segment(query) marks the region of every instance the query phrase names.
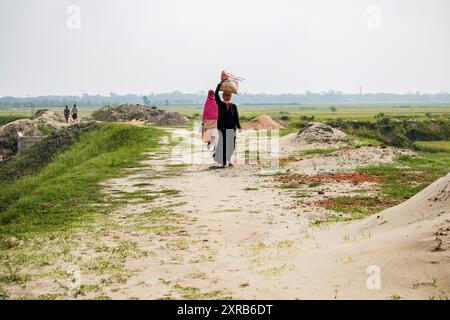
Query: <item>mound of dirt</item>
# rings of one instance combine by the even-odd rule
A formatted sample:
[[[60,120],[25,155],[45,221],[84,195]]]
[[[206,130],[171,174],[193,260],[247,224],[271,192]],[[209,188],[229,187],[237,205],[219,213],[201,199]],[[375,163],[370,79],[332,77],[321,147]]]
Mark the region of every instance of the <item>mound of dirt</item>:
[[[32,120],[26,119],[18,120],[9,123],[0,128],[0,157],[4,159],[8,158],[17,153],[17,135],[20,131],[24,136],[29,136],[42,137],[43,135],[39,129],[36,122]]]
[[[96,120],[100,121],[115,122],[123,121],[142,120],[146,120],[149,115],[156,113],[156,110],[150,108],[146,106],[138,104],[134,105],[130,104],[124,104],[117,106],[106,106],[94,112],[91,116]]]
[[[275,120],[269,116],[267,115],[260,115],[253,119],[249,121],[249,122],[242,126],[244,130],[248,130],[273,129],[282,129],[286,127],[281,124],[281,123]]]
[[[176,112],[170,112],[163,110],[138,104],[135,105],[131,104],[123,104],[115,107],[107,106],[95,111],[92,115],[93,119],[100,121],[117,122],[138,120],[162,126],[165,125],[185,125],[188,119]]]
[[[358,268],[370,266],[376,260],[376,265],[381,268],[383,276],[383,287],[379,290],[375,290],[381,299],[386,297],[394,291],[409,299],[429,299],[439,293],[439,288],[448,288],[450,284],[450,254],[450,173],[433,183],[423,190],[404,202],[362,220],[332,226],[329,230],[317,231],[313,237],[314,241],[327,250],[329,254],[339,256],[350,256],[355,258],[356,264],[351,263],[343,264],[336,268],[342,268],[340,279],[341,283],[348,279],[355,281],[354,275]],[[326,255],[322,252],[312,265],[312,269],[322,266]],[[355,295],[355,290],[353,286],[348,292]],[[361,283],[365,284],[366,279],[361,277]],[[361,290],[362,295],[366,294]],[[351,243],[347,240],[352,239]]]
[[[54,131],[59,128],[66,125],[63,115],[46,109],[41,109],[37,111],[33,117],[35,123],[48,127],[51,131]]]
[[[183,116],[177,112],[169,112],[163,111],[160,115],[154,116],[147,120],[146,123],[150,123],[158,126],[175,125],[185,125],[187,122],[187,118]]]
[[[346,133],[340,130],[334,128],[326,124],[320,123],[310,123],[302,130],[297,134],[297,140],[305,142],[307,144],[311,144],[315,143],[324,144],[349,143],[353,142],[353,139],[349,138]]]
[[[51,110],[47,109],[43,108],[45,109],[41,109],[35,110],[37,111],[33,114],[32,119],[35,119],[39,117],[43,114]]]
[[[301,155],[285,158],[281,158],[280,161],[285,163],[286,168],[298,174],[309,175],[315,175],[323,173],[336,173],[342,171],[349,171],[354,170],[359,167],[363,167],[372,165],[389,164],[393,162],[398,156],[413,156],[414,152],[407,150],[398,149],[390,147],[385,148],[364,146],[362,147],[346,147],[338,148],[334,151],[334,145],[330,148],[328,152],[306,155],[301,154],[302,151],[318,149],[327,149],[327,145],[313,144],[298,147],[292,149],[292,145],[286,146],[282,145],[283,150],[287,150],[286,154],[294,153],[300,151]]]
[[[309,123],[304,129],[300,130],[297,134],[293,133],[280,138],[281,148],[283,153],[287,153],[305,150],[331,148],[337,148],[353,146],[357,145],[357,141],[348,136],[345,132],[322,123]]]
[[[23,176],[35,173],[53,161],[54,157],[60,153],[66,150],[77,141],[82,134],[97,128],[98,125],[95,121],[87,122],[86,121],[75,125],[61,127],[61,130],[53,131],[29,148],[21,152],[21,156],[13,158],[0,164],[0,181],[5,182],[12,182]]]
[[[376,224],[379,225],[384,221],[388,221],[390,226],[394,226],[398,227],[405,226],[423,220],[429,220],[436,217],[439,217],[444,214],[450,214],[450,172],[446,176],[442,177],[406,201],[394,207],[387,209],[379,214],[379,219],[368,219],[371,220],[378,220]]]

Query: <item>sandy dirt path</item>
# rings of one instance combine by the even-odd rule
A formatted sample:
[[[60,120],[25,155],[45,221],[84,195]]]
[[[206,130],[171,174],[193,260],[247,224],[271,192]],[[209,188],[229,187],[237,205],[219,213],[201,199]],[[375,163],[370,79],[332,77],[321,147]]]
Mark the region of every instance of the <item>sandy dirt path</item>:
[[[112,297],[167,298],[197,297],[214,298],[243,298],[274,297],[274,276],[287,271],[293,271],[290,261],[300,252],[299,244],[307,226],[307,220],[288,208],[293,200],[275,187],[272,177],[260,175],[256,167],[243,165],[222,169],[214,166],[210,163],[178,168],[169,177],[154,179],[154,175],[177,167],[168,165],[170,153],[160,153],[158,158],[143,162],[149,166],[149,172],[110,181],[105,183],[110,190],[133,191],[133,185],[151,183],[146,190],[178,190],[177,194],[156,199],[150,203],[129,204],[114,215],[119,223],[127,223],[128,218],[133,219],[153,208],[172,206],[171,211],[179,218],[172,222],[177,231],[153,235],[138,233],[133,239],[141,248],[153,252],[150,256],[128,262],[131,268],[140,268],[131,283],[141,284],[135,286],[129,285],[119,292],[109,293]]]
[[[449,272],[442,272],[443,265],[449,266],[448,252],[431,252],[436,243],[434,232],[448,223],[449,211],[441,208],[438,215],[414,223],[408,220],[397,227],[369,229],[366,220],[311,229],[308,224],[310,216],[318,216],[323,208],[292,205],[296,200],[291,193],[278,187],[272,176],[261,175],[258,166],[238,165],[232,168],[218,169],[209,163],[184,167],[168,166],[171,148],[166,148],[155,157],[145,162],[151,171],[107,182],[108,188],[130,192],[137,183],[150,183],[146,190],[177,190],[176,194],[158,198],[148,203],[129,204],[114,215],[119,224],[127,224],[153,208],[170,207],[171,214],[162,218],[160,224],[166,224],[168,219],[173,229],[155,233],[136,232],[128,238],[151,255],[127,260],[127,267],[136,271],[126,284],[106,293],[113,298],[175,299],[180,298],[316,299],[422,298],[443,297],[449,292]],[[352,193],[352,187],[341,184],[339,188],[331,186],[330,193]],[[159,172],[163,177],[153,179]],[[164,177],[168,169],[172,173]],[[145,225],[145,219],[137,219]]]
[[[71,232],[52,239],[34,240],[21,246],[24,255],[32,254],[33,260],[31,267],[20,270],[20,274],[29,274],[28,281],[10,286],[6,290],[10,298],[83,299],[308,299],[445,299],[450,291],[450,175],[441,179],[401,205],[360,221],[310,226],[310,221],[330,214],[326,209],[312,205],[298,205],[298,201],[320,200],[327,196],[356,195],[363,189],[368,193],[378,191],[375,183],[352,184],[345,182],[306,186],[301,189],[283,189],[275,176],[261,174],[260,168],[255,165],[238,164],[231,168],[217,168],[210,162],[202,164],[178,165],[171,162],[173,149],[165,137],[160,151],[147,153],[148,158],[122,178],[112,179],[102,183],[105,196],[112,203],[121,203],[120,208],[85,223]],[[346,171],[372,163],[388,163],[398,152],[394,150],[358,148],[341,150],[328,154],[308,157],[282,167],[283,172],[289,170],[310,175],[339,171],[339,167]],[[206,151],[194,149],[193,153]]]

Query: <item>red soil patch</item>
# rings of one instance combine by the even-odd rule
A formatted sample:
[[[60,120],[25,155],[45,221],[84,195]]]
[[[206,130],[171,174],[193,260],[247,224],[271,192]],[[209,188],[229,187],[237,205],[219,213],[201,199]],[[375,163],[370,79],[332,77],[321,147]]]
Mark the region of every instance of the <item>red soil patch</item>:
[[[381,183],[384,181],[382,177],[376,175],[372,175],[363,173],[341,173],[343,174],[329,175],[319,175],[311,177],[307,176],[297,175],[289,175],[275,178],[275,180],[282,183],[292,183],[305,184],[315,182],[330,182],[328,183],[337,182],[350,182],[354,184],[359,184],[365,182],[377,183]]]
[[[334,207],[338,207],[342,209],[348,209],[377,208],[387,208],[392,206],[398,204],[398,201],[386,199],[381,198],[377,197],[370,198],[366,197],[346,197],[344,198],[336,198],[320,199],[309,201],[298,201],[296,206],[311,206],[328,207],[326,208]]]

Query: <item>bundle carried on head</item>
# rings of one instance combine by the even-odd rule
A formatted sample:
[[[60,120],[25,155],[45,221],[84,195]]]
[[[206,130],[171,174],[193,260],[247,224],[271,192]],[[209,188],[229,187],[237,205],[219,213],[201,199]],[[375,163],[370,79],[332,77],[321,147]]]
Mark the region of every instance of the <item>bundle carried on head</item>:
[[[243,80],[245,80],[244,79],[238,76],[237,76],[223,70],[221,76],[222,84],[220,88],[220,91],[228,92],[232,93],[237,94],[239,89],[239,82]]]

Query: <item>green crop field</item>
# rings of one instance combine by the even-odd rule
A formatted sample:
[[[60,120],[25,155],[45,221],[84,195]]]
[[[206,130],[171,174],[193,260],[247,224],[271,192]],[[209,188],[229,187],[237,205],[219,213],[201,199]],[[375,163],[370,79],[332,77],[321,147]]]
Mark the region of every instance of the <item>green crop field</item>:
[[[292,117],[309,116],[315,116],[316,120],[325,119],[335,119],[339,118],[350,119],[370,119],[377,115],[382,114],[389,116],[393,116],[418,118],[443,115],[450,115],[450,104],[410,105],[374,104],[360,104],[350,105],[328,104],[326,105],[318,104],[316,105],[238,105],[240,115],[249,118],[263,114],[267,114],[276,116],[291,115]],[[163,109],[180,112],[180,113],[191,116],[197,114],[201,114],[203,106],[174,106],[160,107]]]
[[[315,116],[316,120],[325,119],[336,119],[340,118],[347,119],[371,119],[375,116],[381,114],[388,116],[420,118],[444,115],[450,115],[450,104],[412,104],[396,105],[395,104],[330,104],[292,105],[238,105],[240,115],[246,118],[251,118],[263,114],[267,114],[277,116],[289,115],[293,117],[308,116]],[[188,116],[200,115],[203,109],[203,105],[191,106],[162,106],[161,109],[176,111]],[[31,116],[32,109],[28,107],[2,107],[0,110],[0,116],[9,115],[18,115]],[[80,116],[88,116],[102,106],[78,106]],[[48,107],[49,110],[62,112],[63,108]],[[35,107],[35,111],[41,107]]]
[[[417,141],[413,144],[417,149],[430,152],[450,152],[450,141],[446,140],[442,141]]]

